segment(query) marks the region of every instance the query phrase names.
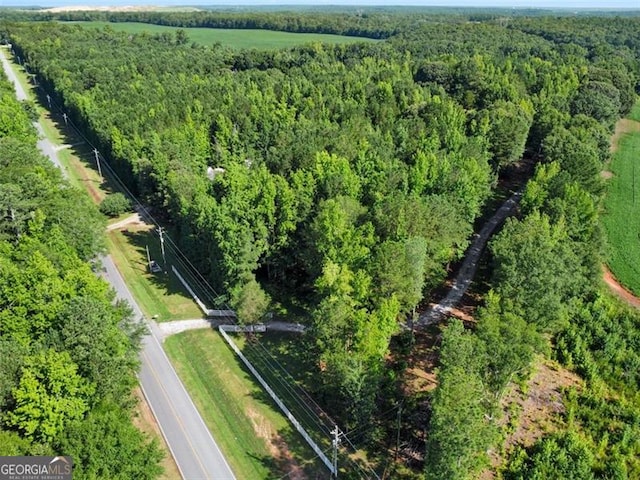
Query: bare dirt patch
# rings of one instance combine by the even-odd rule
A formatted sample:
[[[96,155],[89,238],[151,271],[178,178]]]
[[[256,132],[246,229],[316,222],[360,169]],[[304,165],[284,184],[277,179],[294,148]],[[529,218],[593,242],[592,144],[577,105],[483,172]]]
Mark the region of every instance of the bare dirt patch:
[[[287,472],[289,479],[296,480],[305,480],[307,477],[302,467],[296,461],[291,453],[287,444],[284,440],[273,427],[267,419],[254,410],[250,408],[246,410],[246,416],[251,420],[254,431],[258,437],[264,439],[271,455],[275,460],[281,470]]]
[[[640,298],[637,297],[623,286],[619,283],[607,266],[603,266],[603,279],[606,284],[612,292],[627,304],[636,308],[640,308]]]
[[[504,419],[505,423],[513,423],[514,417],[508,413],[510,404],[516,404],[520,411],[514,431],[508,435],[505,444],[507,451],[516,445],[530,446],[545,433],[555,430],[562,421],[561,416],[565,411],[562,396],[565,389],[582,385],[582,380],[576,374],[560,366],[549,361],[544,361],[536,365],[533,375],[527,383],[524,392],[520,386],[515,386],[504,398],[501,403],[507,412]]]
[[[423,469],[426,435],[426,425],[428,424],[430,408],[430,394],[437,386],[437,380],[436,369],[439,363],[438,351],[441,341],[441,331],[439,326],[431,325],[412,334],[405,332],[392,339],[391,353],[387,359],[388,368],[399,372],[399,386],[402,398],[411,399],[403,409],[401,414],[402,430],[399,450],[397,452],[394,445],[388,445],[388,455],[395,457],[395,463],[413,469]],[[397,426],[395,417],[387,419],[387,428],[396,430]]]
[[[606,170],[604,170],[600,172],[600,176],[604,179],[607,180],[613,177],[614,176],[613,172]]]
[[[137,227],[147,224],[141,219],[140,214],[136,213],[131,215],[126,218],[115,223],[113,223],[107,226],[107,231],[120,230],[129,225],[134,225]]]
[[[582,380],[574,373],[548,360],[541,360],[536,363],[532,375],[523,388],[514,384],[501,400],[501,407],[504,413],[498,423],[506,432],[506,436],[503,446],[502,453],[497,451],[490,451],[489,455],[492,467],[483,471],[479,478],[485,480],[496,478],[496,471],[504,461],[503,455],[507,455],[516,446],[530,447],[540,438],[547,433],[555,431],[563,424],[562,414],[566,411],[562,399],[564,390],[574,387],[582,388]]]
[[[429,392],[437,387],[437,380],[435,370],[438,363],[438,347],[441,340],[439,329],[432,327],[427,331],[415,333],[413,346],[407,362],[407,367],[404,373],[403,384],[403,389],[406,395],[410,396],[419,393]]]
[[[621,139],[624,134],[634,132],[640,132],[640,122],[635,121],[630,119],[620,119],[616,124],[614,134],[611,139],[610,151],[613,153],[618,149],[620,139]]]
[[[501,421],[503,425],[511,425],[512,430],[507,436],[505,442],[505,448],[507,452],[517,445],[528,447],[532,445],[545,434],[556,430],[563,422],[561,415],[566,411],[562,400],[563,391],[572,387],[578,387],[582,386],[582,380],[574,373],[550,361],[546,360],[537,364],[533,374],[523,390],[520,386],[514,385],[511,391],[500,401],[505,413]]]
[[[155,417],[151,411],[147,402],[139,387],[134,389],[134,395],[138,400],[132,421],[136,427],[150,438],[155,438],[160,446],[165,455],[164,459],[162,460],[161,465],[164,469],[164,473],[158,478],[161,480],[182,480],[177,466],[161,433]]]
[[[71,166],[79,178],[79,180],[85,187],[91,198],[95,204],[100,204],[106,194],[100,189],[100,183],[90,176],[85,165],[76,157],[72,155],[71,162]]]

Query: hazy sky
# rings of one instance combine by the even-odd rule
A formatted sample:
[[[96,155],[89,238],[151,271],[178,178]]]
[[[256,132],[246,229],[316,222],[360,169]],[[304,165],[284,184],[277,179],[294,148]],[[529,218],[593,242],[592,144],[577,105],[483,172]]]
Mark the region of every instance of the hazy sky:
[[[560,7],[573,8],[627,8],[640,9],[640,0],[501,0],[402,0],[398,1],[390,0],[234,0],[142,0],[0,0],[0,6],[31,6],[35,5],[44,6],[79,5],[185,5],[282,5],[301,4],[324,5],[413,5],[436,6],[472,6],[523,7],[556,8]]]

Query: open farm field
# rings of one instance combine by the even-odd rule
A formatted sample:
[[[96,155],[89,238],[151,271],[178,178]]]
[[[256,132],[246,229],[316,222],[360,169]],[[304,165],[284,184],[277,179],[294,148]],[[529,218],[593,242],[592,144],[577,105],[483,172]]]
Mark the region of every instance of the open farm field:
[[[240,49],[246,48],[266,50],[284,48],[318,42],[336,44],[366,42],[374,42],[378,40],[337,35],[308,33],[295,33],[265,30],[245,29],[183,28],[190,41],[206,45],[213,45],[217,43],[230,47]],[[128,22],[117,23],[94,21],[89,22],[76,22],[88,28],[103,28],[108,25],[115,30],[131,33],[139,33],[146,32],[150,34],[174,33],[179,28],[151,24]]]
[[[609,168],[613,174],[609,184],[605,204],[605,212],[604,221],[609,247],[609,266],[618,280],[637,295],[640,291],[640,265],[637,260],[640,256],[640,160],[638,156],[640,149],[640,131],[632,129],[621,137]],[[638,117],[638,106],[631,113],[632,118]]]

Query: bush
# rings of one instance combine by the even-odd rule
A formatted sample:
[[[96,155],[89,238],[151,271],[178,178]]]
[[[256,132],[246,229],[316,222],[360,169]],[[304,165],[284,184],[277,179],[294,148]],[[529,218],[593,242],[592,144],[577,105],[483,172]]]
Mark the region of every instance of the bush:
[[[107,196],[101,203],[99,208],[102,213],[110,217],[116,217],[131,210],[131,203],[122,193],[118,192]]]

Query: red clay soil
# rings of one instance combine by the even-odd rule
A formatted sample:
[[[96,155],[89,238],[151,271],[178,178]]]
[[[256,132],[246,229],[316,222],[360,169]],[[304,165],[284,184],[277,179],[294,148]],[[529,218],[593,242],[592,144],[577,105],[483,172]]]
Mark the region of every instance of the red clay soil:
[[[628,304],[636,308],[640,308],[640,298],[637,297],[620,284],[616,279],[608,268],[608,267],[603,265],[603,279],[604,281],[612,292]]]

